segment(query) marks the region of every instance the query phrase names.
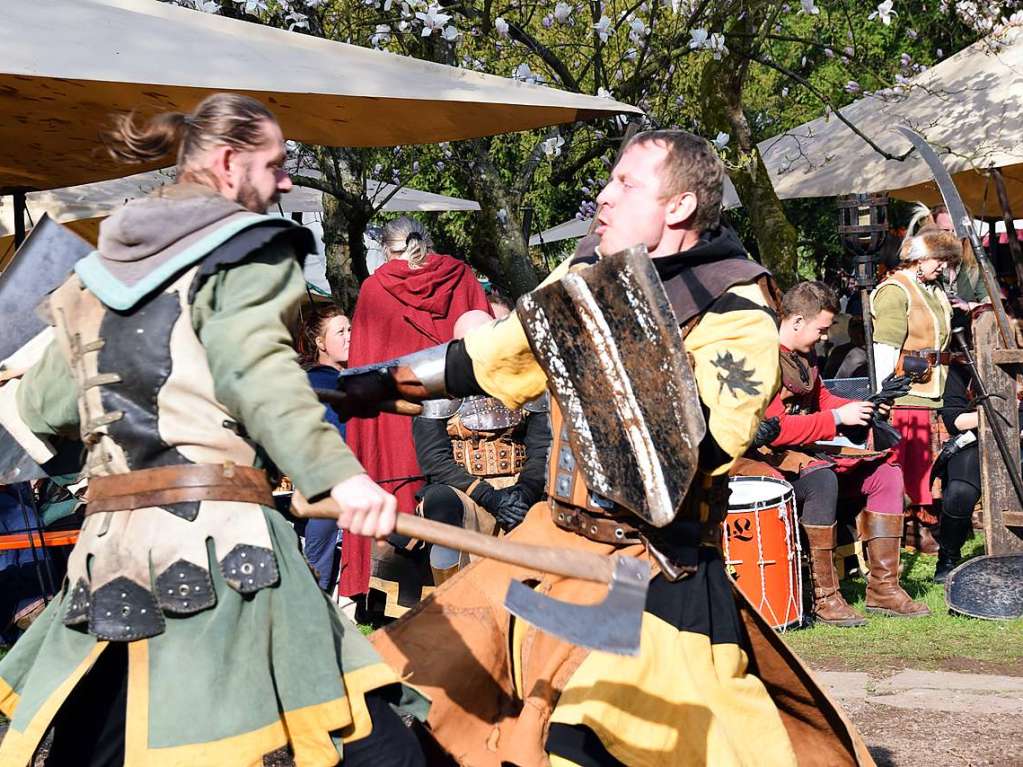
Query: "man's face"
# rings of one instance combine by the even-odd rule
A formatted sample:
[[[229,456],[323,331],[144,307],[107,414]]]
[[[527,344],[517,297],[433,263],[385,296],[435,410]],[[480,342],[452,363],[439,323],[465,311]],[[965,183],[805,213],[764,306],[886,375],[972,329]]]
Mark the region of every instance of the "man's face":
[[[238,164],[233,187],[227,195],[249,210],[258,213],[264,213],[279,200],[281,195],[291,190],[293,185],[284,167],[286,151],[282,133],[276,122],[265,121],[264,126],[265,140],[258,148],[251,150],[237,150],[234,161]]]
[[[678,228],[678,216],[695,207],[695,197],[689,193],[662,200],[661,173],[668,151],[663,145],[656,143],[632,144],[623,154],[613,171],[611,179],[598,196],[598,225],[595,231],[600,237],[600,251],[605,254],[612,254],[635,245],[644,244],[652,257],[678,252],[686,230]],[[679,208],[679,198],[685,198],[692,203]]]
[[[834,321],[834,313],[824,310],[812,318],[808,318],[798,315],[790,318],[792,329],[791,338],[793,351],[807,354],[812,351],[816,344],[827,339],[828,332]]]

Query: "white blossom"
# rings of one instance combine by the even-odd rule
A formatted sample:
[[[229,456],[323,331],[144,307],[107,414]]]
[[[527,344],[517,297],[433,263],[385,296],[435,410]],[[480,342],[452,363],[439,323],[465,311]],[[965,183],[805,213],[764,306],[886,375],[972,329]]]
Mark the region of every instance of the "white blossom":
[[[868,15],[868,20],[872,20],[876,18],[882,22],[885,26],[889,26],[892,20],[892,16],[899,15],[893,10],[894,0],[886,0],[878,5],[875,11]]]
[[[638,45],[642,43],[645,38],[650,32],[650,29],[641,19],[635,18],[630,22],[630,29],[629,36],[632,41]]]
[[[243,9],[245,13],[253,15],[261,11],[265,12],[267,9],[267,4],[266,0],[236,0],[234,1],[243,4],[244,8]]]
[[[286,15],[285,20],[289,22],[288,29],[293,30],[297,28],[301,28],[308,29],[308,18],[306,15],[296,11],[291,11]]]
[[[606,43],[610,35],[611,21],[607,16],[602,15],[597,23],[593,25],[593,29],[598,32],[601,41]]]
[[[806,14],[815,15],[819,15],[820,9],[815,4],[815,0],[801,0],[801,12]]]
[[[562,150],[561,149],[565,142],[563,138],[559,135],[547,139],[542,142],[542,150],[548,158],[553,158],[559,156]]]
[[[391,29],[389,25],[385,24],[377,24],[374,33],[370,38],[370,42],[373,47],[378,48],[385,46],[391,41]]]
[[[720,60],[724,54],[728,51],[723,34],[719,33],[712,33],[706,47],[708,50],[712,51],[713,56],[716,60]]]
[[[558,2],[556,5],[553,13],[554,19],[560,23],[565,24],[569,23],[575,7],[565,2]]]
[[[612,92],[604,87],[599,87],[596,96],[600,98],[612,99],[614,98]]]
[[[494,25],[496,31],[501,38],[509,38],[509,25],[507,21],[501,17],[497,17],[495,20]]]
[[[689,49],[698,50],[704,48],[708,39],[708,33],[706,29],[698,28],[691,29],[691,39],[689,43]]]
[[[526,62],[523,62],[513,71],[512,78],[518,80],[529,83],[537,83],[540,79],[538,74],[534,73]]]
[[[719,150],[723,150],[728,144],[730,140],[730,134],[720,131],[712,142],[715,147]]]
[[[415,17],[419,19],[423,24],[422,37],[429,37],[435,31],[442,31],[447,23],[451,18],[449,14],[442,13],[438,5],[430,5],[426,12],[416,12]]]
[[[449,42],[453,42],[457,40],[459,33],[454,25],[448,25],[443,28],[442,35],[445,40]]]

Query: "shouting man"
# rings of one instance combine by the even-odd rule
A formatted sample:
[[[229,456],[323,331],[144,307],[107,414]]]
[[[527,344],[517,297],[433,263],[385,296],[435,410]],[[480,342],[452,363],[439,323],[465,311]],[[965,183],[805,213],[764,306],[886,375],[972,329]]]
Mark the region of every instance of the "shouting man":
[[[679,130],[640,133],[626,148],[599,198],[597,234],[549,278],[557,280],[570,270],[585,270],[602,255],[644,244],[665,287],[684,336],[707,425],[696,475],[675,521],[656,529],[607,499],[585,491],[585,478],[565,456],[571,449],[560,410],[552,400],[552,444],[547,493],[508,537],[515,541],[646,558],[653,566],[637,657],[623,657],[573,646],[509,616],[501,606],[511,578],[527,582],[552,598],[593,604],[605,595],[600,586],[480,559],[458,573],[410,614],[373,636],[383,657],[433,699],[428,725],[440,745],[461,765],[595,765],[794,764],[805,759],[831,764],[871,763],[862,742],[805,671],[761,619],[732,591],[719,548],[729,468],[746,450],[779,383],[778,338],[771,281],[765,269],[749,259],[733,232],[719,224],[724,169],[706,140]],[[520,318],[515,314],[435,350],[433,367],[422,357],[396,368],[396,389],[424,396],[490,394],[514,409],[542,393],[548,381],[532,354]],[[359,531],[389,532],[390,516],[344,511],[340,522]]]

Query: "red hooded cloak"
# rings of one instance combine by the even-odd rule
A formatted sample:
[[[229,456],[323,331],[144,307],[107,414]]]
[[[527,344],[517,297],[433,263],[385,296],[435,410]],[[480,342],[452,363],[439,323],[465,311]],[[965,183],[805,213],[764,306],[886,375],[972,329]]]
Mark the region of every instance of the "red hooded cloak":
[[[385,263],[362,284],[353,317],[349,366],[356,367],[407,354],[451,340],[455,321],[468,310],[491,311],[484,292],[470,268],[464,263],[446,255],[430,254],[421,268],[412,270],[406,260],[396,259]],[[372,479],[397,496],[399,512],[412,513],[416,505],[415,495],[423,482],[401,478],[420,476],[411,430],[411,418],[383,413],[375,419],[352,419],[347,427],[348,443]],[[370,539],[345,532],[342,544],[342,565],[339,588],[341,595],[350,596],[367,592],[370,573]]]

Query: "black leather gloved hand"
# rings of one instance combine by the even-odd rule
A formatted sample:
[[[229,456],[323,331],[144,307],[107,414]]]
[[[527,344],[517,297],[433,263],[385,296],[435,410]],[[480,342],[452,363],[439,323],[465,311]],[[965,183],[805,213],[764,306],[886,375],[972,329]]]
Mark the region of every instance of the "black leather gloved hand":
[[[519,487],[513,486],[495,491],[498,497],[495,508],[492,512],[501,528],[507,532],[518,526],[524,519],[531,505],[524,496]]]
[[[869,396],[866,400],[876,405],[881,404],[886,404],[890,405],[897,399],[909,393],[912,380],[908,375],[896,375],[892,373],[882,382],[881,389],[877,392]]]
[[[895,447],[901,440],[901,435],[892,425],[875,413],[871,419],[871,426],[873,433],[875,450],[884,450]]]
[[[779,437],[781,430],[779,417],[770,417],[760,422],[750,447],[754,448],[769,445]]]

